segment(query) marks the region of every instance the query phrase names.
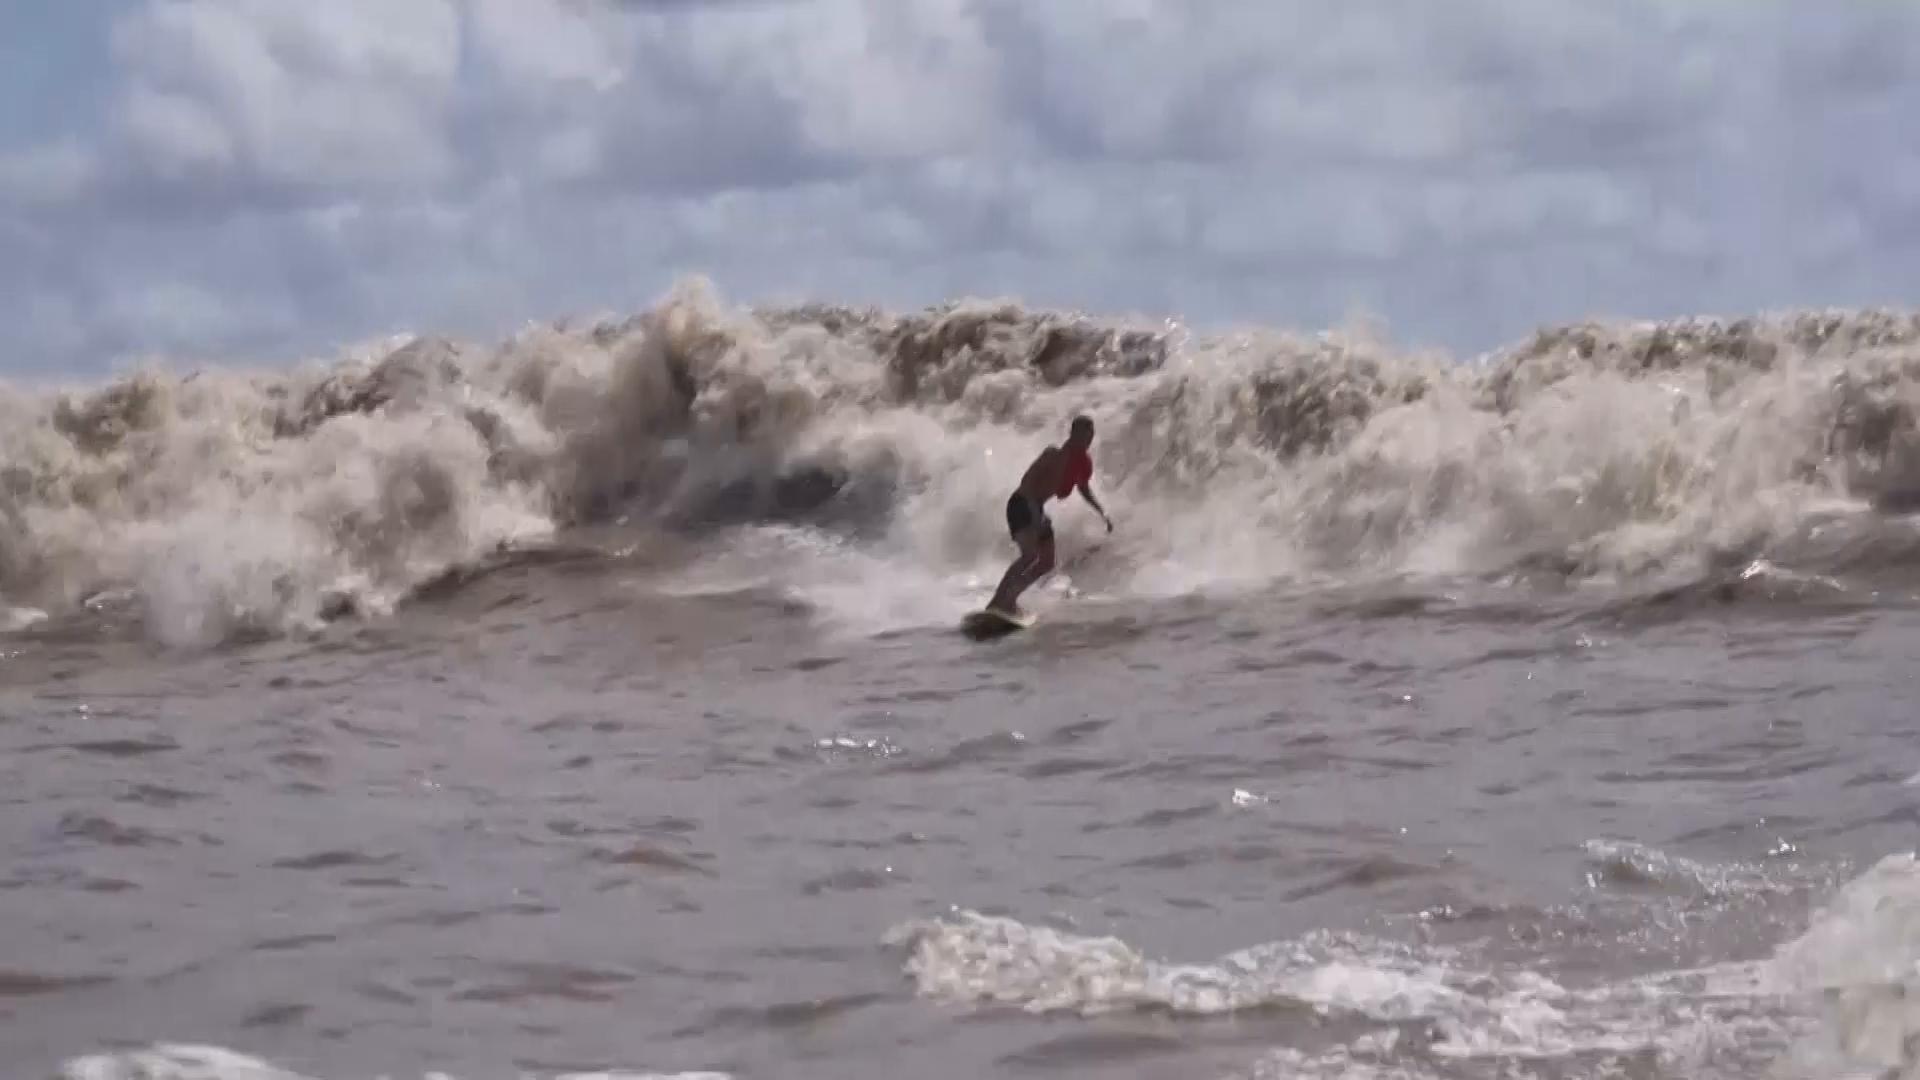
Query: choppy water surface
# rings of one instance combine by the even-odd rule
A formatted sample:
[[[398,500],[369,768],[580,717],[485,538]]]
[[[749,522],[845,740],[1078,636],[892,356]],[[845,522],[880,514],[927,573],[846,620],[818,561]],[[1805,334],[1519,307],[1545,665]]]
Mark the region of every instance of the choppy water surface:
[[[1920,871],[1890,855],[1912,848],[1919,796],[1911,653],[1920,614],[1903,603],[1815,613],[1702,609],[1652,613],[1447,594],[1130,603],[1060,600],[1026,637],[979,646],[942,627],[864,639],[822,632],[805,613],[754,594],[667,601],[634,575],[513,572],[374,628],[187,659],[52,633],[10,645],[4,736],[3,1040],[12,1075],[43,1075],[92,1051],[183,1042],[225,1047],[310,1077],[556,1074],[617,1069],[769,1076],[1772,1075],[1800,1053],[1892,1024],[1879,1049],[1898,1063],[1920,913]],[[1821,987],[1852,994],[1863,1017],[1826,1019]],[[253,1076],[220,1063],[160,1076]]]
[[[1920,321],[1886,313],[1551,332],[1483,365],[1412,356],[1363,342],[1107,327],[998,307],[907,318],[826,310],[743,315],[695,295],[622,325],[538,332],[488,353],[429,341],[292,375],[145,376],[73,393],[0,392],[0,1056],[6,1076],[223,1080],[720,1074],[735,1077],[1825,1077],[1917,1074],[1920,772],[1914,437]],[[1082,410],[1098,419],[1097,481],[1121,528],[1100,536],[1082,508],[1057,509],[1066,571],[1030,596],[1041,622],[1015,638],[975,644],[954,631],[1009,555],[998,510],[1028,454]]]

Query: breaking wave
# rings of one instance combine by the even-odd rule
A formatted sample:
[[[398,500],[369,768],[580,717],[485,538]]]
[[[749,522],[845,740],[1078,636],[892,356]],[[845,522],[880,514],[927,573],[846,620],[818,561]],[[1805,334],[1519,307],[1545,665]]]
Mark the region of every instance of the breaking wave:
[[[932,615],[912,597],[960,597],[990,584],[1010,554],[1000,507],[1030,455],[1081,411],[1097,420],[1097,483],[1119,526],[1081,577],[1103,592],[1132,596],[1431,575],[1545,582],[1703,583],[1821,593],[1829,577],[1920,560],[1920,532],[1896,512],[1920,495],[1920,315],[1857,310],[1738,320],[1566,326],[1473,362],[1397,350],[1360,332],[1304,336],[1264,330],[1202,337],[1177,324],[1138,325],[969,301],[914,314],[817,306],[758,312],[730,308],[695,279],[633,319],[535,327],[493,348],[415,337],[362,348],[330,364],[276,372],[141,373],[86,391],[0,390],[0,607],[12,627],[121,595],[156,639],[196,644],[314,625],[350,612],[382,613],[446,571],[561,540],[572,527],[600,523],[718,538],[711,580],[769,572],[766,551],[782,552],[776,585],[844,614],[907,622]],[[1091,515],[1065,506],[1054,515],[1070,554],[1096,538]]]
[[[1920,1077],[1920,1010],[1912,1004],[1920,983],[1920,862],[1903,853],[1886,857],[1840,889],[1804,932],[1761,959],[1574,983],[1486,954],[1487,940],[1454,947],[1321,931],[1199,962],[1156,961],[1119,938],[1085,936],[966,910],[896,926],[886,941],[903,954],[904,972],[920,996],[954,1007],[1017,1009],[1025,1013],[1090,1017],[1119,1012],[1159,1012],[1181,1020],[1255,1011],[1289,1012],[1315,1018],[1308,1032],[1255,1064],[1248,1077],[1483,1075],[1488,1064],[1524,1062],[1544,1075],[1827,1076]],[[1635,858],[1693,882],[1722,876],[1709,869],[1636,847]]]
[[[904,925],[889,940],[908,950],[907,973],[924,996],[956,1005],[992,1005],[1032,1012],[1093,1016],[1118,1010],[1159,1011],[1184,1019],[1270,1009],[1316,1017],[1315,1032],[1255,1071],[1262,1075],[1365,1075],[1377,1068],[1408,1077],[1447,1073],[1447,1063],[1505,1061],[1584,1061],[1597,1075],[1646,1057],[1683,1076],[1747,1068],[1783,1051],[1793,1036],[1774,1003],[1757,990],[1755,973],[1738,965],[1663,974],[1587,987],[1568,986],[1531,969],[1484,963],[1465,951],[1327,933],[1245,949],[1210,962],[1176,964],[1151,961],[1118,939],[1084,937],[963,911],[945,920]]]
[[[1825,1068],[1871,1068],[1877,1077],[1920,1078],[1920,860],[1908,853],[1886,857],[1848,884],[1825,906],[1806,933],[1783,947],[1774,960],[1773,979],[1777,988],[1818,1000],[1823,1022],[1819,1038],[1806,1046],[1806,1059]]]

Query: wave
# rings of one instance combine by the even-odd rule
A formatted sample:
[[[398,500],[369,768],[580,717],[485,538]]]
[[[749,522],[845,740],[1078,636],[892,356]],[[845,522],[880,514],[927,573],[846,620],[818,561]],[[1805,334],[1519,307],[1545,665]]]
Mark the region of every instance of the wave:
[[[125,591],[154,638],[188,644],[309,627],[350,612],[382,613],[449,571],[562,540],[570,528],[611,523],[700,535],[720,554],[775,528],[807,536],[785,586],[829,605],[872,603],[873,588],[846,588],[848,576],[898,575],[900,589],[964,594],[992,581],[1010,555],[1000,507],[1031,454],[1081,412],[1097,421],[1097,482],[1119,525],[1092,573],[1101,589],[1132,596],[1414,575],[1467,575],[1534,582],[1747,582],[1758,565],[1791,574],[1898,567],[1920,561],[1920,534],[1900,512],[1920,502],[1920,314],[1866,311],[1556,327],[1502,352],[1467,360],[1394,348],[1363,332],[1198,334],[1176,322],[1149,325],[970,300],[909,314],[819,305],[757,311],[729,307],[696,278],[635,317],[537,326],[491,348],[420,336],[381,342],[290,371],[142,371],[103,386],[55,392],[0,388],[0,605],[60,615],[103,593]],[[1095,539],[1089,515],[1064,507],[1054,514],[1069,553]],[[926,617],[895,597],[888,618]]]
[[[1447,1072],[1444,1062],[1484,1064],[1491,1061],[1580,1062],[1595,1074],[1616,1072],[1627,1061],[1658,1060],[1661,1075],[1743,1075],[1785,1049],[1795,1037],[1793,1018],[1755,988],[1760,977],[1751,968],[1732,964],[1582,987],[1564,985],[1543,973],[1441,946],[1402,944],[1359,935],[1318,932],[1301,939],[1268,943],[1201,963],[1152,961],[1119,939],[1087,937],[962,910],[946,918],[896,927],[888,942],[907,951],[906,972],[922,996],[954,1006],[1014,1008],[1028,1013],[1093,1017],[1116,1012],[1158,1012],[1185,1021],[1254,1011],[1313,1017],[1312,1031],[1255,1068],[1254,1075],[1428,1075]]]
[[[1920,1078],[1920,860],[1908,853],[1885,857],[1847,885],[1822,909],[1806,933],[1781,948],[1774,960],[1773,983],[1783,990],[1817,999],[1824,1015],[1820,1039],[1806,1048],[1807,1059],[1825,1067],[1872,1067],[1880,1077]]]
[[[894,927],[885,940],[903,955],[904,972],[920,996],[951,1007],[1005,1009],[1058,1017],[1151,1012],[1186,1021],[1255,1011],[1313,1016],[1310,1036],[1291,1038],[1246,1074],[1252,1077],[1454,1075],[1449,1065],[1527,1062],[1557,1075],[1647,1074],[1701,1076],[1787,1075],[1920,1077],[1920,871],[1913,854],[1888,855],[1840,888],[1812,917],[1805,931],[1760,958],[1577,983],[1534,970],[1498,948],[1502,933],[1453,946],[1323,931],[1243,949],[1206,962],[1156,961],[1120,938],[1087,936],[964,909]],[[1635,844],[1596,842],[1587,848],[1599,866],[1630,867],[1632,880],[1757,896],[1783,887],[1749,868],[1712,868]]]

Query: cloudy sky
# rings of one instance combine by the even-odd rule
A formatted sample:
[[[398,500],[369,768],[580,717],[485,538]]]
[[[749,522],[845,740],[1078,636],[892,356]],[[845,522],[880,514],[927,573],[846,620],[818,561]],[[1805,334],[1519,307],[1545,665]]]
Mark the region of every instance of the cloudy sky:
[[[821,299],[912,307],[967,294],[1117,313],[1318,328],[1367,311],[1402,340],[1470,350],[1497,345],[1549,320],[1908,301],[1920,273],[1920,4],[1875,0],[708,0],[0,0],[0,374],[107,371],[140,354],[272,362],[397,329],[492,337],[531,319],[644,308],[682,275],[706,273],[730,301]]]

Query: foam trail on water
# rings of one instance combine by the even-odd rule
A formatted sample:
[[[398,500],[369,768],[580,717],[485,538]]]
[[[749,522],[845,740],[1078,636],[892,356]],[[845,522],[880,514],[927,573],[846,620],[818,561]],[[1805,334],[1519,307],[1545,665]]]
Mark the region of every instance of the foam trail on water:
[[[182,1043],[156,1045],[140,1050],[90,1055],[68,1061],[55,1080],[317,1080],[223,1047]],[[636,1071],[610,1071],[602,1072],[574,1072],[536,1077],[522,1072],[521,1080],[729,1080],[729,1074],[714,1072],[663,1073]],[[458,1080],[446,1074],[430,1073],[422,1080]]]
[[[1216,336],[969,300],[910,315],[816,305],[757,312],[727,307],[703,281],[689,281],[630,320],[536,327],[492,348],[423,338],[374,343],[330,363],[277,372],[143,373],[71,393],[0,389],[0,592],[12,604],[62,615],[101,591],[129,590],[151,635],[184,645],[300,629],[348,613],[380,615],[437,574],[556,537],[572,526],[621,520],[686,534],[716,560],[707,577],[743,560],[729,545],[790,545],[770,584],[854,629],[946,621],[989,589],[1012,555],[1003,502],[1033,453],[1082,412],[1097,420],[1096,483],[1119,526],[1112,538],[1073,500],[1052,508],[1065,557],[1100,548],[1074,575],[1109,595],[1142,596],[1419,576],[1669,585],[1707,582],[1776,595],[1845,592],[1843,575],[1920,561],[1920,529],[1898,511],[1920,503],[1920,316],[1880,312],[1804,313],[1767,319],[1563,326],[1474,363],[1396,349],[1367,335],[1254,331]]]

